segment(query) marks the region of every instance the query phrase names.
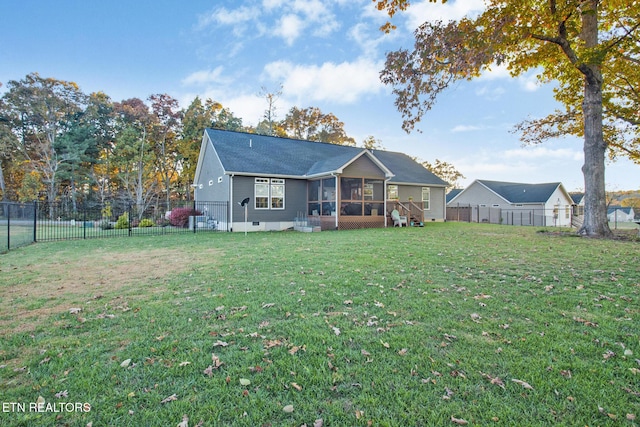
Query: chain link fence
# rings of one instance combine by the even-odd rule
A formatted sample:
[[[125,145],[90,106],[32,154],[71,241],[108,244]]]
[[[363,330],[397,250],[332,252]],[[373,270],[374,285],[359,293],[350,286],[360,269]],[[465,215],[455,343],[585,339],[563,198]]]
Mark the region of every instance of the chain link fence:
[[[568,227],[575,226],[575,222],[578,218],[574,213],[570,206],[558,208],[547,209],[539,207],[518,207],[508,208],[477,205],[458,204],[451,206],[447,206],[447,210],[446,217],[447,221],[453,221],[486,223],[508,225],[533,226]]]

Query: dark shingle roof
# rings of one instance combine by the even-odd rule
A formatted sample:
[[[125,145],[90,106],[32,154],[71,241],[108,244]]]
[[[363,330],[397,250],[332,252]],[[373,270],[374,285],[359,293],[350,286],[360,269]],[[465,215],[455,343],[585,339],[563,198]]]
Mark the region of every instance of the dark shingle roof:
[[[379,159],[395,176],[388,181],[391,183],[417,184],[427,184],[441,186],[445,186],[449,184],[438,177],[407,155],[403,153],[379,150],[371,150],[375,157]]]
[[[579,204],[584,197],[584,193],[570,193],[570,197],[571,197],[574,203]]]
[[[364,152],[363,148],[253,134],[213,129],[205,129],[226,172],[265,175],[305,177],[327,174],[337,171]],[[377,150],[372,150],[374,157],[395,175],[389,182],[439,185],[447,185],[442,180],[404,154]]]
[[[632,207],[613,206],[609,206],[607,211],[607,215],[609,215],[615,212],[615,211],[619,211],[623,212],[628,215],[630,215],[632,212]]]
[[[446,203],[450,202],[453,198],[463,191],[463,189],[451,189],[446,195]]]
[[[536,184],[517,183],[482,180],[478,180],[478,182],[485,186],[511,203],[542,203],[547,202],[553,193],[561,184],[560,182]]]

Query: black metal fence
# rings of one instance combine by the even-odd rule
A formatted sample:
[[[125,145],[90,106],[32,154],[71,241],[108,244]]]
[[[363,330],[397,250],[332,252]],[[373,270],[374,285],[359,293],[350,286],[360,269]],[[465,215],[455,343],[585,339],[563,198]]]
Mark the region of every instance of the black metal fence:
[[[122,204],[108,204],[97,206],[86,206],[63,203],[48,204],[36,202],[30,203],[2,203],[0,215],[0,253],[37,241],[47,241],[114,237],[156,234],[211,232],[228,231],[229,202],[191,202],[173,202],[168,205],[158,204],[142,209],[134,205]]]
[[[35,241],[35,233],[36,225],[35,221],[36,203],[18,203],[0,202],[0,254],[16,248],[27,245]]]

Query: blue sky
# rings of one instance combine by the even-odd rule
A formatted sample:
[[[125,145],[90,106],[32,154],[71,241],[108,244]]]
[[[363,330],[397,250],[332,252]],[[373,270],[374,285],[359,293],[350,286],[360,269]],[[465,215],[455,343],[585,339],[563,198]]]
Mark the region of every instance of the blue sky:
[[[432,162],[438,159],[451,163],[466,176],[463,186],[480,179],[536,183],[561,181],[569,191],[583,189],[582,162],[582,142],[572,137],[523,148],[512,126],[528,117],[542,117],[560,106],[552,99],[552,87],[537,85],[533,74],[512,79],[503,69],[495,69],[472,82],[459,83],[445,92],[420,124],[420,132],[405,133],[401,128],[402,118],[396,110],[390,88],[382,86],[378,77],[388,51],[412,47],[412,30],[427,19],[456,19],[482,9],[482,0],[450,0],[444,5],[415,0],[411,9],[393,19],[398,29],[388,36],[377,30],[387,19],[370,0],[188,0],[148,0],[99,2],[80,0],[25,0],[3,2],[0,6],[0,82],[23,79],[30,72],[78,83],[84,92],[105,91],[115,102],[134,97],[145,99],[156,93],[167,93],[179,100],[185,109],[195,96],[217,100],[248,124],[257,124],[268,104],[259,94],[263,88],[274,93],[282,84],[282,95],[276,103],[276,118],[281,120],[292,106],[304,107],[314,106],[336,115],[359,144],[370,134],[380,140],[385,149],[402,152]],[[606,165],[607,190],[639,189],[640,168],[625,160]]]

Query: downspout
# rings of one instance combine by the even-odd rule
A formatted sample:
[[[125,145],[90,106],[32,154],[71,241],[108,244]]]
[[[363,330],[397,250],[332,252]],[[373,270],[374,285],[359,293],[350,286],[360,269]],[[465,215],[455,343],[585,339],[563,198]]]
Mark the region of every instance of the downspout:
[[[384,197],[384,225],[386,229],[388,227],[387,218],[387,197],[388,199],[387,191],[388,183],[391,178],[387,177],[384,182],[384,187],[383,191]]]
[[[231,232],[232,230],[233,214],[233,205],[234,207],[233,198],[233,182],[234,174],[230,174],[229,185],[229,216],[230,216],[227,222],[227,231]]]
[[[337,174],[334,173],[330,174],[334,177],[335,181],[335,189],[336,187],[335,196],[336,211],[335,220],[335,229],[337,230],[339,226],[339,216],[340,212],[339,199],[338,178]]]
[[[447,210],[446,201],[446,187],[444,187],[443,190],[443,222],[446,222],[446,208]]]

